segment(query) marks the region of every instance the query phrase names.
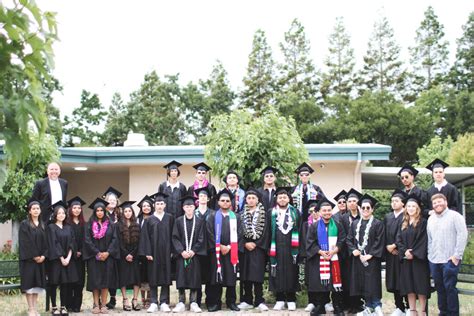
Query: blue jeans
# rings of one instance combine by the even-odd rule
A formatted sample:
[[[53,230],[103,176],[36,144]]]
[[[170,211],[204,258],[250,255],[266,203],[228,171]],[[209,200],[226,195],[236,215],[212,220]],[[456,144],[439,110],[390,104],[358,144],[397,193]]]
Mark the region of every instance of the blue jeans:
[[[429,263],[430,267],[431,275],[435,283],[435,287],[437,291],[438,299],[438,308],[441,315],[459,315],[459,306],[458,291],[456,287],[461,262],[456,266],[450,259],[447,263],[437,264],[431,262]]]
[[[365,302],[365,306],[371,308],[371,309],[375,309],[378,306],[382,307],[381,299],[376,297],[364,297]]]

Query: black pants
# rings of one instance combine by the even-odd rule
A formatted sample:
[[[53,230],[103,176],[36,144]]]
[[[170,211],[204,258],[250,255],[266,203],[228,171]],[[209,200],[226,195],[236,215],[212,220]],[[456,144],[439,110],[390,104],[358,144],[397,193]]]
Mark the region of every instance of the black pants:
[[[116,295],[117,289],[108,288],[110,289],[108,289],[110,297],[114,297],[115,299]]]
[[[409,309],[409,306],[407,296],[401,296],[399,292],[397,291],[396,291],[392,294],[394,294],[395,304],[397,308],[404,312],[407,309]]]
[[[347,308],[361,310],[362,312],[364,304],[364,303],[362,300],[362,296],[349,296],[349,300]]]
[[[201,307],[202,301],[202,288],[201,288],[197,290],[197,295],[196,300],[197,304]],[[205,301],[206,306],[210,305],[208,304],[209,290],[209,285],[207,284],[205,284],[205,289],[204,291],[206,296]]]
[[[195,303],[197,300],[197,289],[190,289],[189,300],[190,303]],[[184,303],[186,303],[186,294],[185,290],[187,289],[179,289],[179,302]]]
[[[66,291],[67,286],[66,284],[63,284],[59,285],[60,298],[61,306],[65,306],[67,302],[67,289]],[[57,291],[58,285],[50,285],[50,293],[52,308],[57,307],[56,301]]]
[[[254,282],[248,281],[244,281],[243,284],[244,295],[241,301],[254,306],[257,307],[259,304],[264,303],[263,294],[263,284],[261,283]],[[255,302],[254,299],[254,295],[252,294],[255,294]]]
[[[311,314],[326,314],[325,308],[325,304],[329,303],[332,299],[332,303],[334,308],[334,313],[338,313],[343,311],[343,293],[341,292],[311,292],[315,294],[314,295],[315,303],[313,303],[317,309]]]
[[[159,303],[160,305],[164,303],[169,304],[169,297],[170,289],[169,285],[165,286],[161,286],[161,290]],[[158,288],[156,287],[150,287],[150,302],[153,303],[158,304]]]
[[[83,296],[83,290],[84,284],[78,283],[74,283],[72,284],[68,284],[66,287],[66,295],[67,299],[66,306],[67,309],[75,309],[80,310],[82,304]]]
[[[221,306],[222,302],[221,299],[223,290],[223,286],[218,284],[214,285],[209,285],[209,289],[208,306],[217,305]],[[226,287],[226,305],[235,304],[236,302],[236,290],[235,286],[233,287],[228,287],[230,286]]]
[[[294,292],[277,292],[276,295],[276,301],[283,301],[292,302],[296,302],[296,293]]]

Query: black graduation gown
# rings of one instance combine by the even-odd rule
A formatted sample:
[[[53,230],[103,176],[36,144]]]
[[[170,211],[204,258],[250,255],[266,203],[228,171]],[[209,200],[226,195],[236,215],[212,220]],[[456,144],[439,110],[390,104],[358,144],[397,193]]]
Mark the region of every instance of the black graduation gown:
[[[207,187],[209,191],[210,194],[209,197],[208,207],[214,207],[214,206],[216,203],[215,198],[217,194],[217,193],[216,189],[214,185],[210,183],[208,183]],[[192,185],[188,187],[188,195],[190,196],[194,196],[195,192],[194,191],[194,185]]]
[[[261,211],[265,212],[265,225],[261,237],[256,240],[250,238],[246,238],[242,234],[243,243],[242,241],[243,251],[240,256],[239,262],[240,272],[240,280],[260,283],[264,283],[264,278],[267,259],[268,249],[270,245],[271,220],[270,219],[269,213],[262,209]],[[256,243],[256,248],[252,251],[248,251],[245,247],[245,243],[252,242]],[[241,213],[241,220],[243,226],[244,224],[244,217],[245,213]]]
[[[154,215],[152,215],[146,219],[142,228],[140,237],[139,250],[138,254],[141,256],[153,256],[153,261],[146,261],[147,265],[148,281],[150,287],[165,286],[170,285],[172,282],[171,270],[172,242],[172,232],[175,219],[174,216],[168,213],[164,213],[162,220]]]
[[[219,284],[225,287],[236,287],[237,274],[231,262],[231,251],[226,255],[220,255],[222,282],[218,284],[217,275],[217,262],[215,248],[215,216],[217,212],[213,211],[208,217],[207,226],[207,237],[210,266],[210,284],[214,285]],[[230,223],[229,216],[223,216],[222,221],[221,237],[220,241],[221,245],[230,245]],[[241,252],[243,251],[241,221],[240,215],[236,214],[237,224],[237,229],[239,249],[237,249]]]
[[[82,253],[83,253],[84,235],[84,227],[79,224],[72,223],[70,226],[73,232],[76,245],[76,252],[73,253],[72,260],[75,264],[78,276],[77,284],[83,287],[85,283],[85,264]],[[77,257],[77,252],[81,253],[81,257]]]
[[[201,214],[197,207],[195,213],[195,217],[202,219],[204,223],[203,234],[203,243],[205,246],[205,252],[201,254],[197,254],[197,260],[199,261],[201,274],[201,280],[202,284],[207,284],[210,280],[210,275],[211,273],[209,268],[210,266],[210,257],[207,251],[208,244],[207,235],[207,223],[209,215],[215,210],[208,208],[204,214]]]
[[[428,197],[428,193],[419,187],[415,185],[414,187],[408,190],[405,188],[403,188],[403,191],[407,193],[409,195],[413,195],[417,197],[421,202],[421,205],[420,205],[422,212],[423,217],[428,218],[429,216],[429,212],[431,209],[431,203]]]
[[[320,256],[318,253],[320,249],[317,230],[319,223],[320,222],[316,222],[309,226],[306,241],[306,267],[308,282],[308,292],[325,292],[334,291],[334,288],[332,284],[333,279],[331,275],[330,282],[326,285],[322,285],[320,277]],[[343,228],[341,224],[335,221],[338,231],[338,233],[336,245],[340,251],[345,242],[346,236]],[[326,226],[326,236],[327,234],[327,224]],[[338,256],[339,259],[339,253]]]
[[[136,285],[140,285],[141,281],[140,268],[140,261],[138,255],[138,247],[139,241],[132,243],[126,243],[122,236],[120,230],[120,226],[117,225],[117,233],[119,237],[120,251],[120,259],[118,263],[119,279],[119,287],[130,287]],[[125,259],[129,254],[133,256],[133,260],[130,262]],[[131,230],[130,225],[127,229]]]
[[[146,258],[142,256],[138,256],[140,269],[140,282],[143,283],[148,283],[147,263],[147,259]],[[137,223],[138,223],[140,227],[140,231],[143,227],[143,226],[145,219],[141,211],[137,218]]]
[[[343,212],[339,211],[335,214],[332,216],[332,220],[333,219],[342,225],[342,219],[343,215],[347,213],[348,212],[347,210],[342,213]]]
[[[96,239],[93,237],[92,226],[92,222],[90,221],[85,225],[83,254],[83,258],[87,263],[87,291],[92,291],[97,289],[118,288],[119,277],[118,275],[117,262],[120,256],[120,247],[115,225],[110,223],[104,237],[100,239]],[[109,252],[109,257],[104,261],[96,260],[96,255],[100,252]]]
[[[433,209],[431,201],[431,197],[437,193],[441,193],[446,196],[448,205],[448,208],[452,210],[457,211],[460,213],[462,212],[460,197],[460,195],[456,187],[449,182],[439,190],[433,185],[428,189],[427,193],[427,197],[429,202],[430,210]]]
[[[351,273],[351,265],[352,267],[351,261],[353,257],[350,254],[347,245],[347,241],[342,247],[339,253],[339,257],[340,263],[343,288],[344,291],[350,291]],[[343,228],[346,238],[348,237],[352,223],[360,218],[359,214],[355,217],[352,216],[350,211],[348,209],[340,218],[340,222]]]
[[[381,264],[385,246],[385,231],[383,223],[379,220],[374,218],[368,237],[368,243],[365,249],[365,253],[374,256],[371,260],[368,261],[369,265],[364,267],[359,257],[355,257],[351,254],[357,247],[357,241],[355,237],[357,224],[360,221],[362,221],[361,227],[359,233],[359,238],[361,245],[368,221],[361,218],[353,222],[348,236],[346,242],[351,258],[350,292],[351,296],[360,295],[366,297],[382,297],[381,274]]]
[[[402,231],[400,227],[397,237],[397,246],[400,250],[399,257],[401,261],[400,268],[400,291],[401,295],[406,295],[410,293],[414,293],[422,295],[430,295],[430,276],[429,263],[427,257],[427,250],[428,240],[426,228],[427,226],[427,220],[422,218],[416,227],[410,225]],[[407,249],[412,249],[413,260],[404,259],[405,253]]]
[[[394,255],[388,252],[385,246],[384,253],[385,251],[386,271],[386,285],[387,291],[393,293],[399,290],[400,268],[400,261],[398,255]],[[396,243],[396,238],[402,222],[403,220],[403,210],[396,218],[393,212],[388,213],[384,218],[385,234],[385,245],[391,245]]]
[[[167,181],[165,181],[159,185],[158,191],[167,195],[166,202],[166,208],[165,212],[170,214],[174,216],[174,218],[181,217],[184,213],[182,207],[182,202],[179,200],[187,194],[187,189],[184,184],[180,182],[178,188],[172,188],[167,185]]]
[[[295,263],[291,252],[292,246],[291,248],[292,230],[285,235],[276,227],[276,234],[275,238],[276,246],[276,254],[277,264],[275,277],[270,274],[269,281],[269,287],[270,291],[278,293],[279,292],[296,292],[300,290],[299,279],[299,265]],[[301,227],[301,216],[298,215],[297,220],[297,227]],[[301,235],[299,235],[299,242],[301,245]],[[285,222],[288,220],[285,217]],[[288,217],[289,213],[285,216]]]
[[[34,287],[45,288],[46,286],[46,274],[45,263],[47,259],[41,263],[36,263],[33,258],[39,256],[44,256],[47,258],[48,252],[46,231],[41,226],[35,227],[31,226],[29,220],[23,220],[20,225],[18,239],[19,237],[19,260],[20,282],[20,286],[22,293]]]
[[[191,243],[191,250],[196,254],[185,268],[185,261],[181,254],[182,252],[186,250],[186,240],[184,230],[185,229],[184,222],[185,215],[177,218],[174,224],[172,240],[174,251],[176,255],[176,287],[179,289],[200,289],[202,284],[201,275],[201,269],[200,262],[196,256],[197,255],[205,255],[207,252],[207,246],[204,242],[204,237],[205,221],[196,217],[194,233]],[[193,221],[186,218],[186,228],[188,239],[191,237]]]
[[[73,231],[70,225],[64,225],[62,229],[57,225],[52,223],[47,226],[48,246],[48,262],[47,266],[48,284],[55,285],[59,285],[69,283],[74,283],[78,281],[78,274],[75,262],[72,257],[76,252],[77,248]],[[60,260],[60,257],[66,258],[69,251],[72,251],[71,259],[67,266],[63,266]]]
[[[308,218],[309,214],[308,215],[308,210],[304,207],[306,203],[308,200],[308,195],[306,194],[303,195],[302,204],[302,214],[300,214],[302,218],[301,220],[304,222],[306,222]],[[325,198],[325,195],[322,190],[318,185],[312,184],[313,188],[317,191],[317,199],[318,201],[321,199]],[[294,188],[293,186],[292,193],[293,193],[297,187],[296,185]]]
[[[261,203],[263,204],[264,208],[267,212],[272,210],[272,209],[275,205],[275,196],[276,188],[273,188],[271,191],[271,195],[268,189],[265,189],[262,187],[258,189],[258,191],[261,195]]]

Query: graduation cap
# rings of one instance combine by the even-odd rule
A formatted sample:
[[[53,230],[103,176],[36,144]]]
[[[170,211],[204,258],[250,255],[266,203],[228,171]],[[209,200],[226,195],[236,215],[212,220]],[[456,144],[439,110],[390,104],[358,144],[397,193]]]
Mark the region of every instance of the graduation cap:
[[[406,205],[409,201],[413,201],[416,202],[421,208],[422,202],[419,196],[414,194],[409,194],[411,195],[407,195],[403,201],[404,204]]]
[[[169,170],[174,169],[178,169],[181,165],[182,167],[182,164],[174,160],[173,160],[167,164],[162,167]]]
[[[65,209],[66,211],[67,207],[67,204],[61,200],[58,201],[52,205],[51,204],[50,209],[54,212],[55,209],[59,207],[61,207]]]
[[[426,166],[426,168],[432,171],[436,168],[442,168],[444,169],[448,167],[450,165],[440,159],[436,158],[436,159],[431,162],[431,163]]]
[[[358,198],[356,199],[360,200],[362,196],[362,194],[356,190],[352,188],[347,192],[347,199],[352,198],[350,197],[354,198]]]
[[[228,196],[231,200],[233,199],[233,195],[232,192],[231,192],[226,188],[223,189],[217,193],[217,201],[219,201],[222,195],[223,196]]]
[[[153,200],[149,195],[145,195],[142,199],[137,205],[140,209],[141,209],[144,202],[148,202],[150,205],[151,207],[153,204]]]
[[[86,202],[82,200],[79,196],[76,196],[71,199],[67,201],[68,206],[77,205],[78,205],[82,206],[86,204]]]
[[[331,202],[331,201],[324,197],[323,198],[319,200],[317,206],[318,210],[319,210],[324,206],[330,206],[332,210],[335,206],[335,204]]]
[[[275,192],[275,196],[277,196],[281,194],[285,194],[289,196],[290,198],[291,196],[292,187],[278,187]]]
[[[209,186],[206,186],[204,187],[195,189],[194,192],[198,197],[200,193],[205,194],[209,197],[211,195],[208,187]]]
[[[189,205],[196,205],[194,204],[195,202],[195,198],[193,196],[187,195],[180,199],[181,203],[182,201],[182,206]]]
[[[203,162],[202,162],[200,163],[199,163],[193,166],[193,168],[197,170],[204,171],[208,172],[208,171],[212,170],[208,165]]]
[[[296,168],[295,172],[298,174],[300,174],[302,172],[309,172],[311,175],[314,171],[314,169],[309,165],[305,162],[304,162]]]
[[[131,208],[136,201],[125,201],[118,206],[122,209],[123,209],[127,207],[130,207]]]
[[[359,206],[362,206],[363,203],[367,203],[368,202],[371,206],[373,209],[378,202],[378,200],[373,197],[372,196],[368,194],[364,194],[361,198],[358,203]]]
[[[150,196],[154,201],[154,203],[158,202],[159,201],[166,201],[166,199],[168,196],[167,194],[160,192],[158,192]]]
[[[102,206],[104,208],[109,204],[108,202],[101,198],[96,198],[89,206],[90,209],[95,210],[97,207]]]
[[[402,201],[408,196],[408,194],[402,190],[397,188],[397,189],[394,190],[391,196],[391,198],[395,197],[399,197]]]
[[[417,169],[416,170],[413,166],[406,164],[398,171],[397,175],[400,177],[402,172],[407,172],[416,177],[418,173],[419,173]]]
[[[237,172],[234,171],[234,170],[231,170],[227,171],[227,172],[223,180],[225,182],[226,182],[228,175],[232,174],[236,175],[238,182],[240,182],[240,177]]]
[[[348,193],[344,190],[343,190],[339,192],[334,198],[335,201],[339,201],[341,199],[347,200],[347,195]]]
[[[305,210],[309,211],[310,208],[315,207],[316,207],[318,211],[319,210],[318,205],[318,201],[313,199],[309,200],[305,203],[304,208]]]
[[[254,188],[250,187],[246,190],[245,197],[247,197],[249,195],[253,195],[257,196],[260,202],[261,198],[261,195],[259,191]]]
[[[104,199],[108,194],[114,194],[117,198],[121,198],[119,197],[123,194],[121,192],[111,186],[105,191],[105,193],[103,195]]]
[[[268,166],[264,168],[261,172],[262,175],[265,175],[271,173],[275,174],[279,172],[279,170],[278,169],[271,166]]]

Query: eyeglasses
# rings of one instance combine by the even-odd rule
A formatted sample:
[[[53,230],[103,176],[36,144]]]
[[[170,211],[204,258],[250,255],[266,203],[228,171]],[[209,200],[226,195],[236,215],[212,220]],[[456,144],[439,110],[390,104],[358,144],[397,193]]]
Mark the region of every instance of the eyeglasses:
[[[360,208],[363,210],[371,210],[371,207],[367,206],[365,207]]]
[[[232,201],[228,200],[219,200],[219,202],[225,203],[229,203]]]
[[[403,176],[399,177],[402,179],[409,179],[409,176],[407,175]]]
[[[275,176],[272,174],[269,174],[265,175],[265,178],[272,178]]]
[[[338,204],[344,204],[347,202],[345,201],[338,201]]]

